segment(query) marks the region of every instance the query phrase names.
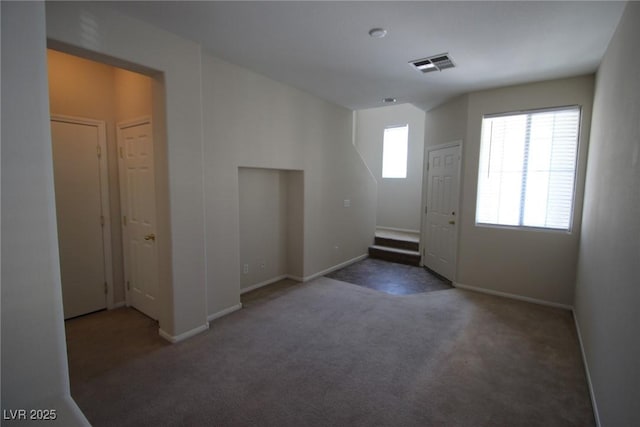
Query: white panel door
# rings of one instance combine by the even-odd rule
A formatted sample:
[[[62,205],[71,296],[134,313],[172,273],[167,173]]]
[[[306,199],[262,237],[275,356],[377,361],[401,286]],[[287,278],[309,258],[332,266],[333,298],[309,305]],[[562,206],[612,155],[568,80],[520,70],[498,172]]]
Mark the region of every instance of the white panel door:
[[[96,126],[52,120],[51,125],[56,207],[64,315],[65,319],[85,314],[106,308],[106,290],[105,257],[102,230],[101,182],[99,156],[99,128]]]
[[[460,155],[460,145],[448,147],[429,151],[428,159],[426,207],[425,209],[426,215],[424,235],[424,254],[423,261],[424,265],[441,275],[450,280],[454,279],[455,269],[456,241],[457,229]]]
[[[151,124],[149,120],[127,125],[119,125],[119,144],[121,168],[121,196],[122,200],[125,267],[128,301],[130,305],[154,319],[158,318],[157,298],[158,292],[155,197],[153,142]]]

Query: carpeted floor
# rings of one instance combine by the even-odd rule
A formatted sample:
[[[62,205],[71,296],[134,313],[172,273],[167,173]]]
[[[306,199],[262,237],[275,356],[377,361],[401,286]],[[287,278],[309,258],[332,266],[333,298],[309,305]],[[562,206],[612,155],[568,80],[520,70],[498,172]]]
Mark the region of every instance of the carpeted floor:
[[[85,383],[104,374],[108,374],[138,358],[144,357],[171,344],[158,336],[158,323],[135,310],[122,308],[110,311],[103,311],[65,321],[67,349],[71,381],[73,387],[81,388]]]
[[[404,296],[394,296],[326,278],[321,278],[305,284],[281,283],[245,296],[246,308],[213,322],[209,330],[177,345],[164,345],[148,319],[127,308],[104,313],[99,323],[85,317],[67,323],[72,396],[94,426],[546,426],[593,426],[594,421],[571,312],[454,289]],[[137,335],[148,328],[149,337]],[[120,359],[119,353],[129,354],[127,360]],[[138,339],[144,350],[136,350]]]
[[[326,275],[329,278],[362,286],[394,295],[407,295],[441,290],[452,289],[451,282],[439,276],[422,267],[412,266],[371,258],[367,258]]]

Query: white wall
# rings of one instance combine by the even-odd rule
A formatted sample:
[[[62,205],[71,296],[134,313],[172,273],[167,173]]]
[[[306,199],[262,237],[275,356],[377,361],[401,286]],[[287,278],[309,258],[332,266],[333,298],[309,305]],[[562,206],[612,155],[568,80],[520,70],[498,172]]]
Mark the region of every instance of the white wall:
[[[151,114],[152,98],[150,77],[49,49],[47,55],[51,114],[67,115],[105,121],[107,137],[107,156],[109,175],[109,184],[114,301],[118,303],[125,301],[119,185],[118,174],[116,123],[121,121],[128,120]]]
[[[425,132],[424,139],[426,147],[435,146],[455,141],[464,140],[466,137],[467,131],[468,95],[463,95],[453,99],[438,107],[427,112],[425,116]],[[424,164],[428,163],[428,152],[425,150]]]
[[[345,261],[365,254],[374,232],[375,183],[352,144],[352,115],[350,111],[205,54],[203,60],[204,143],[208,286],[209,292],[209,313],[214,313],[239,303],[240,274],[239,199],[238,167],[300,170],[304,172],[304,203],[302,224],[296,225],[304,230],[303,254],[290,254],[296,257],[304,256],[301,277],[308,277]],[[351,200],[351,208],[343,208],[343,199]]]
[[[420,231],[424,140],[424,130],[425,112],[410,104],[397,105],[356,111],[356,132],[355,145],[378,183],[378,200],[376,214],[376,226],[381,227]],[[407,178],[403,179],[382,178],[383,137],[385,127],[409,124]]]
[[[2,74],[2,159],[1,180],[2,216],[1,362],[2,378],[1,395],[2,409],[52,408],[59,412],[59,420],[52,425],[88,425],[69,396],[69,387],[63,318],[57,239],[47,84],[44,3],[13,3],[1,2]]]
[[[123,69],[119,68],[114,68],[114,90],[115,116],[116,122],[128,121],[146,116],[152,116],[152,109],[153,91],[152,89],[153,81],[150,77]]]
[[[455,281],[460,284],[494,291],[507,293],[568,306],[572,305],[580,228],[581,211],[593,92],[593,76],[583,76],[475,92],[453,100],[427,113],[425,136],[427,145],[434,145],[463,136],[461,210],[459,226],[458,261]],[[582,105],[581,137],[579,153],[573,228],[571,232],[530,230],[480,226],[475,226],[476,193],[482,117],[486,114],[575,104]]]
[[[571,306],[573,298],[582,206],[586,158],[589,136],[593,90],[593,75],[523,85],[473,93],[469,94],[467,135],[463,149],[463,169],[462,210],[458,270],[457,281],[465,284]],[[475,225],[476,195],[482,116],[486,114],[575,104],[582,106],[577,178],[573,217],[573,228],[571,232],[519,230],[491,227],[480,227]]]
[[[640,316],[640,281],[638,271],[640,260],[640,76],[640,3],[629,2],[616,32],[607,50],[597,74],[581,237],[576,287],[575,312],[581,335],[589,372],[602,426],[625,426],[640,425]]]

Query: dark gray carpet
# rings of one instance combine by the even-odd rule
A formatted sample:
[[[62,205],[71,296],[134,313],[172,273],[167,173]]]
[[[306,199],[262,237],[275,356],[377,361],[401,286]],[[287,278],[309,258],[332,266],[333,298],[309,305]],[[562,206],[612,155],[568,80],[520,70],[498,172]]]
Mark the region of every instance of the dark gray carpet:
[[[168,342],[158,336],[158,323],[135,310],[123,308],[111,311],[104,311],[72,319],[65,322],[69,366],[72,368],[70,373],[72,386],[82,386],[85,382],[101,375],[106,374],[138,358],[143,357],[161,348],[171,346]]]
[[[326,275],[329,278],[362,286],[394,295],[407,295],[448,289],[452,289],[451,282],[422,267],[412,266],[371,258],[367,258]]]
[[[213,322],[209,331],[176,345],[164,345],[153,330],[154,345],[145,345],[146,353],[121,348],[136,345],[126,338],[128,326],[136,323],[125,310],[113,310],[98,329],[68,325],[72,395],[93,425],[100,426],[553,426],[594,426],[589,397],[571,312],[453,289],[407,296],[394,296],[322,277],[305,285],[277,284],[272,293],[262,288],[262,296],[247,294],[246,308]],[[134,355],[127,361],[109,362],[120,351]],[[88,342],[86,350],[78,343],[101,334],[105,343]],[[90,366],[102,363],[110,364],[108,371]],[[100,356],[91,347],[109,348]],[[144,326],[149,321],[135,312]]]

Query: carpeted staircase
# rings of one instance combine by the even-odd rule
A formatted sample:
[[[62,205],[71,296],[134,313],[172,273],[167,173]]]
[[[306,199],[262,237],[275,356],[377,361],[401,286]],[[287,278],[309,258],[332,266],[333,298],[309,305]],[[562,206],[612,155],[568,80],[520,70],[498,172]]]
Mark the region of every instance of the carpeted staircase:
[[[382,230],[376,230],[374,242],[374,245],[370,246],[368,251],[371,258],[375,258],[407,265],[420,266],[419,237],[418,233],[401,232]]]

